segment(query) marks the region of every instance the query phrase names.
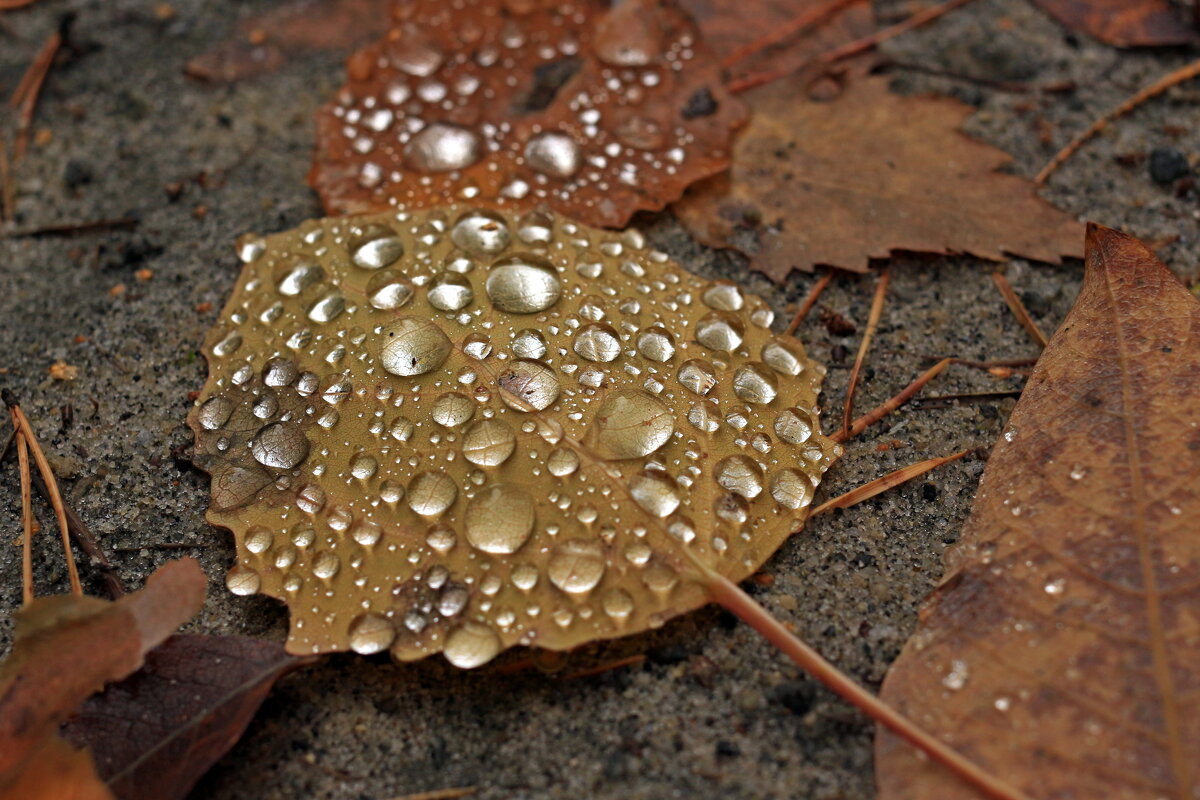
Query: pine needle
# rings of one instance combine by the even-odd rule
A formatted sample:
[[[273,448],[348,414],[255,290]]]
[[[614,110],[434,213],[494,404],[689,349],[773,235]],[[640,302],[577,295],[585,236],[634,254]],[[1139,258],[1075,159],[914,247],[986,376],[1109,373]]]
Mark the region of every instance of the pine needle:
[[[1009,308],[1022,326],[1033,340],[1043,349],[1048,345],[1048,338],[1043,334],[1015,291],[1003,273],[995,270],[992,274],[993,281]]]
[[[852,423],[853,401],[862,365],[881,317],[887,290],[891,279],[890,266],[886,266],[881,272],[874,295],[866,329],[849,378],[843,416],[843,425],[839,435],[846,435]]]
[[[955,359],[945,358],[924,372],[900,392],[886,402],[855,420],[847,428],[833,434],[830,438],[840,443],[847,441],[907,402],[930,381],[944,370]]]
[[[792,321],[786,330],[786,335],[793,335],[799,327],[813,306],[832,280],[834,272],[831,268],[812,287],[801,304]]]
[[[930,459],[907,466],[883,476],[824,503],[812,511],[809,516],[815,516],[839,508],[847,508],[871,498],[945,464],[961,459],[971,451],[962,451],[950,456]]]

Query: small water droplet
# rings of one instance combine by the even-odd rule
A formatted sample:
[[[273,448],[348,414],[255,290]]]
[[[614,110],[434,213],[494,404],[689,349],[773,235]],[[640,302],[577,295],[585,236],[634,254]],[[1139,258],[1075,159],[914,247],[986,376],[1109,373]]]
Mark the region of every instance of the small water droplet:
[[[484,419],[473,424],[463,436],[462,445],[463,456],[470,462],[479,466],[494,467],[504,463],[512,454],[516,445],[516,436],[511,427],[504,422],[494,419]]]
[[[528,141],[524,153],[526,162],[532,169],[547,176],[564,180],[573,176],[579,171],[583,161],[582,150],[572,137],[559,132],[547,131],[536,135]]]
[[[395,630],[391,622],[381,615],[370,612],[358,615],[352,622],[349,628],[350,647],[354,652],[365,655],[381,652],[389,648],[395,639]]]
[[[528,539],[532,532],[535,516],[533,501],[525,491],[515,486],[504,484],[496,484],[480,491],[469,503],[465,514],[466,538],[471,545],[481,551],[496,554],[514,554]]]
[[[621,353],[620,340],[615,330],[609,325],[602,323],[590,323],[581,328],[574,338],[572,345],[574,352],[589,361],[606,363],[615,360]]]
[[[298,425],[290,422],[276,422],[264,426],[255,436],[250,445],[251,452],[256,461],[265,466],[285,470],[295,468],[309,453],[309,441]]]
[[[459,218],[451,232],[451,238],[455,245],[471,255],[494,255],[508,247],[510,240],[510,231],[503,217],[493,212],[480,210],[472,210],[464,214]]]
[[[409,316],[401,316],[380,330],[378,341],[381,345],[379,356],[383,368],[394,375],[408,377],[427,373],[441,366],[452,350],[452,342],[434,322]]]
[[[425,127],[409,141],[404,150],[405,159],[410,168],[420,172],[434,173],[461,170],[477,162],[483,156],[483,147],[479,136],[472,131],[459,126],[442,123],[434,123]]]
[[[409,484],[406,494],[407,503],[414,512],[422,516],[435,517],[445,512],[457,499],[458,487],[449,475],[439,472],[422,472],[415,476]]]
[[[439,310],[446,311],[459,311],[474,301],[474,293],[472,285],[468,279],[455,272],[443,272],[428,289],[427,296],[430,305]]]
[[[554,548],[547,566],[547,572],[551,582],[561,590],[573,595],[580,595],[588,593],[600,583],[605,571],[605,563],[603,549],[598,541],[578,538],[562,542]]]
[[[226,585],[228,590],[235,595],[246,596],[257,594],[261,588],[261,578],[258,572],[249,567],[239,564],[232,567],[226,574]]]
[[[352,262],[363,269],[378,269],[390,266],[404,255],[405,249],[403,243],[394,230],[386,226],[378,224],[368,224],[353,232],[348,247]]]

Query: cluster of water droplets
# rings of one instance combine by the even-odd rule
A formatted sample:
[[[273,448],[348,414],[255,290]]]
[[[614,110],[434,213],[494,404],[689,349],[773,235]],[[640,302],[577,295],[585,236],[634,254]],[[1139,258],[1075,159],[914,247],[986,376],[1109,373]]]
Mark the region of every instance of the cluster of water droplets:
[[[206,347],[212,374],[192,414],[198,462],[213,475],[211,520],[236,532],[239,558],[226,583],[238,595],[262,592],[284,599],[292,609],[291,649],[304,652],[385,650],[407,660],[440,650],[458,666],[477,666],[513,643],[569,648],[586,640],[642,630],[705,602],[703,592],[685,577],[692,557],[737,580],[759,566],[803,521],[815,487],[837,450],[819,431],[814,404],[823,370],[807,359],[798,341],[771,332],[772,311],[731,284],[703,282],[647,247],[640,233],[595,230],[541,211],[521,215],[469,208],[316,221],[266,240],[249,235],[238,243],[245,271]]]
[[[659,207],[680,194],[686,184],[719,169],[728,151],[728,138],[743,116],[739,105],[721,89],[716,69],[706,59],[697,67],[696,33],[680,12],[648,3],[626,2],[605,15],[598,4],[470,0],[454,11],[439,0],[417,0],[406,18],[385,40],[356,54],[348,64],[350,82],[319,116],[319,156],[314,180],[328,207],[345,212],[392,206],[416,208],[439,204],[447,197],[527,207],[543,201],[595,224],[620,224],[639,207]],[[675,185],[662,202],[647,204],[648,188],[664,181]],[[716,127],[707,121],[726,102],[726,115]],[[698,173],[683,175],[685,163]]]

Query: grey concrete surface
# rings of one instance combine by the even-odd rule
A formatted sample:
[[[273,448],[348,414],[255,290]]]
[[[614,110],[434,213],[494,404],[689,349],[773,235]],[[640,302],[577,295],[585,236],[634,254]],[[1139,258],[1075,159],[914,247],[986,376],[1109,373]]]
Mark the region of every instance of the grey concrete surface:
[[[198,556],[211,580],[210,598],[189,630],[283,638],[286,612],[271,599],[231,597],[221,581],[234,550],[225,533],[204,524],[208,481],[176,455],[187,445],[187,395],[205,381],[197,348],[238,274],[231,243],[244,230],[284,230],[320,212],[304,181],[313,139],[312,113],[341,81],[341,56],[328,54],[298,59],[276,73],[230,86],[206,86],[183,77],[182,65],[268,1],[175,0],[175,18],[160,21],[150,0],[42,0],[29,10],[0,14],[0,91],[6,96],[60,16],[75,11],[74,50],[53,70],[38,109],[36,127],[51,132],[17,167],[17,228],[137,214],[140,227],[76,237],[0,238],[0,384],[16,391],[40,433],[68,494],[133,586],[167,559]],[[282,682],[243,738],[194,791],[194,798],[377,800],[452,786],[477,785],[480,798],[872,798],[872,726],[725,613],[707,608],[646,635],[587,648],[568,657],[568,670],[645,652],[644,664],[570,682],[538,671],[459,673],[439,659],[397,667],[382,659],[339,656]],[[958,537],[984,464],[971,457],[845,512],[820,517],[784,546],[766,568],[775,583],[750,586],[756,597],[838,665],[874,689],[915,624],[919,603],[941,574],[941,552]],[[1184,51],[1122,52],[1066,31],[1024,0],[979,0],[883,49],[894,60],[966,76],[1039,84],[1074,81],[1077,90],[1057,94],[1005,91],[970,79],[892,68],[897,91],[951,93],[978,107],[967,129],[1014,155],[1013,171],[1031,176],[1057,147],[1102,111],[1197,53]],[[1200,86],[1182,86],[1113,126],[1059,171],[1044,195],[1071,212],[1163,244],[1161,255],[1191,285],[1200,259],[1197,194],[1184,180],[1165,186],[1151,179],[1146,157],[1155,148],[1173,148],[1195,164],[1200,155]],[[968,258],[896,257],[894,284],[856,403],[864,410],[890,396],[937,356],[1000,360],[1037,354],[988,280],[993,265]],[[1011,399],[898,413],[852,444],[820,492],[827,498],[916,459],[991,446],[1013,404]],[[746,272],[742,257],[701,249],[667,214],[642,218],[654,242],[697,272],[733,277],[783,310],[807,291],[815,277],[798,276],[782,289]],[[7,651],[20,594],[19,501],[12,459],[0,468],[0,650]],[[1054,267],[1013,260],[1006,273],[1047,332],[1057,326],[1078,289],[1081,264]],[[814,354],[831,366],[824,400],[832,430],[858,338],[831,335],[814,313],[799,332]],[[836,280],[820,306],[863,325],[870,304],[872,278]],[[1020,382],[954,366],[928,390],[932,394],[1016,389]],[[66,591],[62,557],[48,531],[35,554],[39,592]],[[55,381],[47,371],[59,359],[79,368],[75,381]],[[897,20],[908,4],[890,1],[877,6],[882,20]]]

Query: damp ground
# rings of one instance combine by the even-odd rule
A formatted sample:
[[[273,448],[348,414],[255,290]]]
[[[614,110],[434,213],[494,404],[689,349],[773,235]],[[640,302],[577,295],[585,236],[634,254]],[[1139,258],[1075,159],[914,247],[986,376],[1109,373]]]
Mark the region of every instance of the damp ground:
[[[271,599],[233,597],[222,586],[234,550],[226,533],[206,526],[207,478],[186,463],[188,395],[205,381],[199,346],[239,271],[231,243],[242,231],[284,231],[320,212],[304,181],[313,143],[313,112],[341,82],[341,57],[331,54],[297,60],[278,72],[230,86],[206,86],[183,77],[183,62],[226,34],[237,19],[271,4],[179,1],[170,20],[136,0],[43,0],[30,10],[0,16],[0,85],[8,93],[62,14],[75,11],[75,51],[48,79],[34,128],[47,130],[17,169],[17,229],[136,215],[138,227],[67,237],[9,237],[0,242],[0,383],[15,390],[34,421],[68,495],[134,587],[164,561],[186,554],[199,558],[211,580],[209,600],[190,630],[283,638],[284,608]],[[529,654],[507,654],[494,667],[463,674],[438,658],[399,667],[378,658],[340,656],[282,681],[238,744],[197,787],[196,798],[314,798],[378,800],[452,786],[477,786],[482,798],[872,798],[872,728],[855,711],[803,675],[746,627],[719,610],[706,608],[648,634],[584,649],[542,670],[506,672],[499,668]],[[852,509],[818,518],[781,548],[748,590],[840,667],[874,690],[914,626],[921,601],[941,575],[942,553],[961,533],[989,448],[1001,431],[1014,400],[1000,398],[902,410],[854,442],[821,489],[820,500],[914,461],[971,449],[981,452]],[[1122,52],[1070,34],[1021,0],[980,0],[884,48],[894,61],[956,75],[937,77],[905,67],[890,70],[897,91],[947,93],[979,108],[966,128],[1014,155],[1013,172],[1032,176],[1059,145],[1100,113],[1195,54],[1181,51]],[[1068,211],[1147,239],[1190,286],[1198,274],[1197,196],[1185,175],[1165,184],[1152,178],[1151,159],[1200,159],[1200,89],[1181,86],[1110,128],[1057,173],[1044,195]],[[889,299],[858,395],[859,410],[880,403],[941,355],[984,360],[1031,358],[1038,352],[1000,300],[988,276],[996,265],[970,258],[898,256]],[[813,355],[831,367],[824,397],[827,431],[835,426],[858,336],[834,334],[820,317],[837,314],[863,328],[874,280],[848,277],[836,281],[799,333]],[[799,274],[781,289],[747,272],[744,258],[698,247],[667,214],[638,219],[654,243],[700,274],[735,279],[784,313],[816,280]],[[1001,265],[1044,331],[1056,328],[1077,292],[1082,265],[1049,266],[1016,260]],[[0,644],[7,649],[20,596],[19,504],[15,468],[9,460],[0,479]],[[1015,391],[1020,383],[956,365],[926,390],[931,395]],[[65,573],[52,536],[43,535],[34,558],[39,592],[66,591]],[[1002,90],[960,75],[1038,86],[1073,81],[1076,90],[1057,94]],[[642,664],[567,681],[564,674],[639,653]],[[78,369],[74,381],[54,380],[48,369],[60,361]],[[897,19],[905,3],[880,4],[881,21]]]

